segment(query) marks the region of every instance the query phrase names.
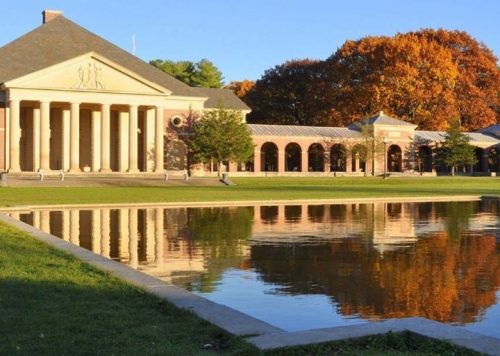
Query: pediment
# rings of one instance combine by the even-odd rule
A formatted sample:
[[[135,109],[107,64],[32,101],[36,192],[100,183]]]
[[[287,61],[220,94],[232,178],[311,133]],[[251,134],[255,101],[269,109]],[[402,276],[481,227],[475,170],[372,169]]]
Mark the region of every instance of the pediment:
[[[38,89],[68,90],[75,91],[86,91],[141,94],[160,95],[170,95],[171,91],[158,85],[103,57],[94,53],[88,53],[88,54],[66,61],[5,83],[5,87],[20,87]]]

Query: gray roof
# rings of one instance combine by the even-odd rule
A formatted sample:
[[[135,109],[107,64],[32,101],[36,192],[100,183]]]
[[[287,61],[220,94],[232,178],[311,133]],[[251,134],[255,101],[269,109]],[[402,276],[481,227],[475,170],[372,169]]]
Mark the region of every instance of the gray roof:
[[[361,140],[362,136],[360,132],[348,128],[340,127],[322,127],[308,126],[286,125],[273,125],[249,124],[248,125],[253,135],[257,136],[290,137],[306,137],[326,139],[329,138],[357,138]]]
[[[250,108],[229,89],[207,88],[199,88],[195,88],[200,96],[206,96],[210,98],[205,102],[205,108],[217,108],[221,103],[223,107],[232,109],[243,110],[250,110]]]
[[[52,20],[40,26],[28,33],[0,48],[0,83],[15,79],[85,54],[90,52],[94,52],[128,69],[142,77],[171,91],[173,95],[200,97],[209,96],[208,102],[215,100],[221,95],[217,94],[214,98],[206,93],[219,93],[216,91],[210,92],[189,86],[106,40],[98,36],[60,15]],[[247,109],[246,105],[231,92],[223,95],[226,100],[226,107],[234,109]],[[232,94],[234,98],[229,99]]]
[[[445,136],[446,132],[442,131],[415,131],[415,140],[419,142],[439,142],[443,141]],[[493,145],[500,144],[500,140],[484,134],[476,132],[464,132],[470,139],[470,143],[488,143]]]
[[[486,134],[495,136],[499,138],[500,138],[500,124],[495,124],[497,125],[492,125],[488,127],[477,130],[479,132]]]
[[[375,125],[379,124],[382,125],[405,126],[418,126],[398,119],[393,118],[389,116],[385,115],[383,111],[380,111],[377,115],[360,120],[358,122],[362,124],[368,124]],[[354,124],[353,122],[352,126],[356,126],[355,122]]]

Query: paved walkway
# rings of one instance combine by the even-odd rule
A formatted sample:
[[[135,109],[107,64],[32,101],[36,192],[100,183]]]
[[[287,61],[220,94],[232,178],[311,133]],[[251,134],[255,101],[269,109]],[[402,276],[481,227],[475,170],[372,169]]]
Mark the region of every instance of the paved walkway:
[[[155,187],[170,186],[219,186],[224,185],[218,178],[206,177],[194,177],[186,181],[180,176],[171,177],[166,181],[163,175],[132,176],[128,177],[122,176],[114,176],[108,175],[104,176],[88,175],[89,176],[81,175],[76,176],[66,175],[62,181],[59,175],[46,176],[42,182],[37,175],[31,175],[29,176],[7,176],[7,186],[12,187],[99,187],[122,186],[151,186]]]

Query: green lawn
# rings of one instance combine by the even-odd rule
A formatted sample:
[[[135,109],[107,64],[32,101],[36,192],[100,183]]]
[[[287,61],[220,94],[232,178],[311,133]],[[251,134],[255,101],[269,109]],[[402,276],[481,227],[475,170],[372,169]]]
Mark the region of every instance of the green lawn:
[[[259,351],[239,338],[228,334],[188,312],[177,308],[150,295],[143,291],[42,243],[25,233],[0,223],[0,355],[190,355],[207,354],[260,355]],[[265,355],[329,355],[334,354],[361,355],[405,355],[409,354],[430,355],[474,355],[475,353],[447,344],[409,334],[390,334],[357,340],[277,350]],[[213,345],[208,350],[203,347],[208,344]]]
[[[155,187],[112,187],[92,188],[88,187],[48,188],[0,188],[0,205],[7,206],[34,204],[75,204],[94,203],[179,202],[215,201],[310,199],[358,198],[385,197],[455,195],[465,195],[472,194],[483,195],[500,194],[500,177],[464,177],[394,178],[384,179],[371,177],[367,178],[291,178],[284,177],[280,178],[234,178],[235,186],[177,186]]]

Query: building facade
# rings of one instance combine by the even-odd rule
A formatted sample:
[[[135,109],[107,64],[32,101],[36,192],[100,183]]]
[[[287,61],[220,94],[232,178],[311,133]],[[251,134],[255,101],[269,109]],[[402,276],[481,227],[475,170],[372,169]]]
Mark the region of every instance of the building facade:
[[[158,174],[168,170],[184,170],[183,141],[174,134],[192,112],[199,113],[220,105],[247,114],[250,109],[229,90],[190,87],[67,19],[58,11],[45,10],[43,14],[43,22],[41,26],[0,48],[0,170],[15,174],[60,171],[76,174],[90,173]],[[356,175],[411,172],[434,173],[440,169],[433,163],[430,148],[443,140],[443,133],[415,130],[417,126],[380,114],[344,128],[262,125],[248,124],[256,147],[253,158],[247,163],[227,163],[226,170],[235,174],[268,175]],[[468,169],[475,172],[490,173],[499,171],[499,157],[500,131],[497,126],[468,134],[477,151],[477,165]],[[210,174],[212,167],[200,165],[192,173],[200,175]],[[368,153],[363,150],[369,141],[373,149]]]

